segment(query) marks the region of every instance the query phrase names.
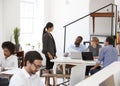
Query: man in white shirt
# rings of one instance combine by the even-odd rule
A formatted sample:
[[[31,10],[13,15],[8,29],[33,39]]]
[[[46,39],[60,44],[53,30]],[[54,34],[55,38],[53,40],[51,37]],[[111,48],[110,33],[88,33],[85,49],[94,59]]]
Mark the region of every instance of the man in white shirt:
[[[74,44],[73,44],[68,48],[66,53],[64,55],[65,57],[69,56],[71,51],[78,52],[86,52],[86,47],[82,44],[81,43],[83,39],[82,36],[77,36],[77,38],[75,40]]]
[[[67,57],[70,56],[71,52],[86,52],[86,47],[83,44],[80,43],[82,42],[83,38],[82,36],[77,36],[74,42],[74,44],[71,45],[71,46],[69,46],[69,48],[67,49],[67,52],[64,53],[64,57]],[[71,69],[74,65],[66,64],[66,69],[68,68],[68,69]],[[62,69],[62,68],[59,68]],[[61,66],[60,66],[61,67]],[[68,71],[69,71],[69,70]]]
[[[7,68],[10,67],[14,68],[18,68],[18,62],[17,57],[18,56],[14,55],[15,50],[15,46],[12,42],[8,41],[2,43],[2,47],[4,54],[4,56],[6,57],[2,58],[2,67],[6,68],[7,66]]]
[[[45,86],[44,83],[43,83],[38,75],[36,75],[36,72],[39,71],[42,65],[42,61],[43,59],[40,54],[36,51],[30,51],[26,53],[25,58],[25,66],[17,73],[13,75],[10,81],[10,82],[9,86]]]

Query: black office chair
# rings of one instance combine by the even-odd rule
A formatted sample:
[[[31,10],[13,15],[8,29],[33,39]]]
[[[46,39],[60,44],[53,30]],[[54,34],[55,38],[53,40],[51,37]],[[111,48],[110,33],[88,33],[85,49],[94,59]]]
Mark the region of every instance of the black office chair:
[[[90,41],[84,41],[83,44],[85,45],[89,44],[87,45],[90,45]],[[104,44],[104,42],[99,42],[99,44]]]
[[[24,51],[17,51],[19,52],[15,52],[17,57],[18,57],[18,67],[21,68],[24,66]]]

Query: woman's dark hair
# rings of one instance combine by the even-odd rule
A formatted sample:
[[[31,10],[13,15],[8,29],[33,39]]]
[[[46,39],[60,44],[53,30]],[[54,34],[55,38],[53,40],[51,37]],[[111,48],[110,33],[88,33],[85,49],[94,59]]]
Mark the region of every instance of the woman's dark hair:
[[[53,27],[53,23],[49,22],[48,22],[44,28],[43,31],[43,36],[46,32],[46,29],[51,28]]]
[[[115,41],[114,37],[110,36],[109,35],[106,39],[106,42],[110,43],[109,44],[114,46],[114,41],[115,43],[114,39]]]
[[[41,54],[36,51],[28,51],[25,55],[25,67],[28,60],[31,64],[36,60],[43,60],[42,56],[40,55]]]
[[[14,54],[15,50],[15,46],[12,42],[8,41],[4,42],[2,44],[2,49],[6,48],[11,52],[9,53]]]

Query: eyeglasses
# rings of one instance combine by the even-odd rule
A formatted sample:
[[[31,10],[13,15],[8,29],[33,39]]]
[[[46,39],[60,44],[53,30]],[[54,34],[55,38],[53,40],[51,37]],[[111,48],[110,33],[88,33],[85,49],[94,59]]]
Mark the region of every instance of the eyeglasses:
[[[38,69],[40,69],[42,65],[38,65],[34,63],[31,63]]]

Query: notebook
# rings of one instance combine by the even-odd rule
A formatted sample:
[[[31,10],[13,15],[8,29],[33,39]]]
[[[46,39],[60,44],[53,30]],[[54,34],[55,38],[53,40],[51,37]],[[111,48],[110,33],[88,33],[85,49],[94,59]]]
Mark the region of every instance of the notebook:
[[[82,59],[82,55],[81,52],[70,52],[70,55],[71,59]]]
[[[94,60],[93,57],[93,53],[91,52],[82,52],[82,60]]]

